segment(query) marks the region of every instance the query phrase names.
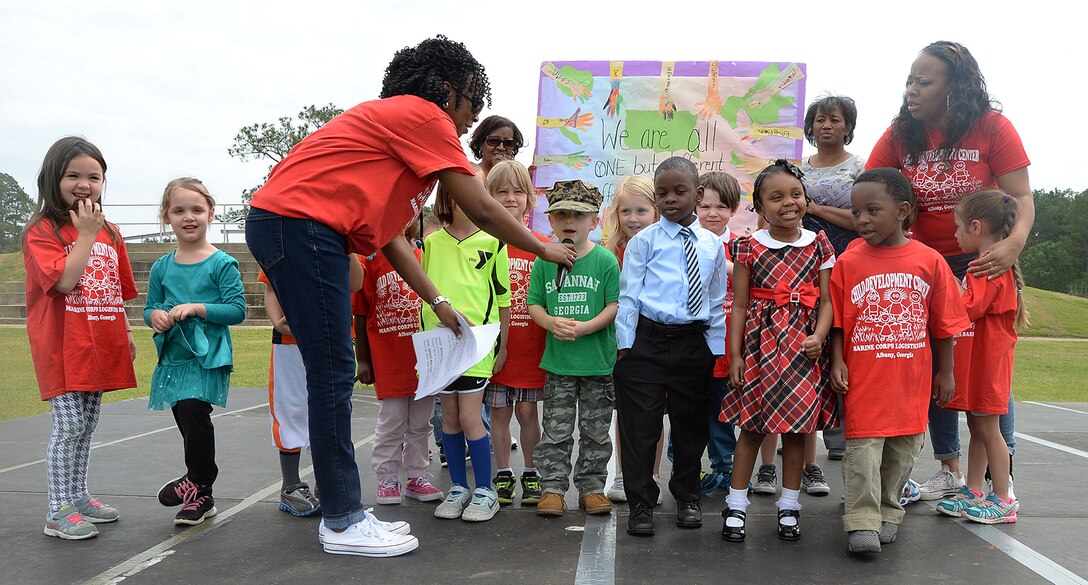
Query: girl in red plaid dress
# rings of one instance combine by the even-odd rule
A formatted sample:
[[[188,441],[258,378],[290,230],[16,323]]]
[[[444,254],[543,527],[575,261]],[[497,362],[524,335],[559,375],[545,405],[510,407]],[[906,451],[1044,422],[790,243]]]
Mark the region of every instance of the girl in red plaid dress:
[[[734,423],[741,431],[734,457],[734,473],[724,513],[723,539],[736,542],[744,541],[748,485],[760,445],[766,433],[782,433],[783,494],[778,501],[778,537],[787,540],[800,539],[798,498],[803,467],[804,434],[835,426],[837,417],[836,402],[827,381],[827,360],[824,343],[832,324],[832,308],[829,298],[829,277],[835,259],[833,247],[823,232],[815,233],[800,226],[809,201],[797,167],[781,159],[759,173],[753,191],[754,208],[767,224],[767,228],[734,241],[734,313],[729,332],[730,374],[732,386],[722,403],[721,421]]]

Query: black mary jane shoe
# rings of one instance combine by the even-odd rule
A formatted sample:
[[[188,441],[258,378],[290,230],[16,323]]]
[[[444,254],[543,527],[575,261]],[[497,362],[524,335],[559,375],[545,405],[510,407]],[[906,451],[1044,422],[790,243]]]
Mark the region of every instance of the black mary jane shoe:
[[[727,507],[722,512],[723,521],[722,536],[723,540],[734,542],[743,542],[745,538],[745,532],[746,512],[738,510],[733,510]],[[733,527],[729,526],[727,520],[731,518],[739,519],[742,524],[738,527]]]
[[[799,517],[800,515],[798,510],[792,510],[780,509],[778,512],[778,535],[780,539],[790,541],[795,541],[800,539],[801,533],[799,525]],[[784,525],[781,520],[786,517],[792,517],[798,522],[792,526]]]

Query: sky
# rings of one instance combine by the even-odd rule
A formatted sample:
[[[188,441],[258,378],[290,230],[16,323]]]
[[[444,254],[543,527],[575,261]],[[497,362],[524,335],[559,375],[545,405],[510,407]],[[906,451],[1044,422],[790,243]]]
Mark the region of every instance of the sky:
[[[378,96],[384,69],[396,50],[440,33],[464,43],[488,71],[494,105],[480,115],[501,114],[517,122],[530,143],[517,158],[527,165],[531,160],[540,64],[552,60],[711,60],[805,62],[808,99],[829,92],[850,96],[858,103],[858,124],[850,151],[866,157],[900,107],[904,81],[919,50],[936,39],[962,42],[978,60],[990,92],[1019,132],[1032,162],[1029,172],[1033,189],[1088,189],[1082,148],[1076,143],[1088,135],[1083,101],[1088,92],[1088,76],[1081,69],[1086,54],[1081,23],[1055,0],[1016,3],[1003,1],[823,2],[784,0],[773,2],[552,2],[495,4],[424,0],[401,2],[314,0],[308,2],[193,0],[182,3],[46,0],[0,3],[0,171],[12,175],[33,199],[43,155],[56,138],[80,134],[101,148],[108,165],[105,198],[107,217],[116,222],[154,222],[152,209],[124,205],[157,205],[166,182],[181,175],[201,178],[221,204],[240,203],[242,191],[261,182],[268,163],[238,161],[226,153],[240,127],[294,115],[306,105],[332,103],[344,109]],[[124,226],[126,235],[147,227]]]

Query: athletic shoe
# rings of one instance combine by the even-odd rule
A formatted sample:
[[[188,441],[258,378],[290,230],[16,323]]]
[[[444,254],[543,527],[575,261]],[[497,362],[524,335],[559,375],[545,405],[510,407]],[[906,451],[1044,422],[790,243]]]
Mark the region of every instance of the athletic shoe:
[[[754,493],[775,495],[777,484],[777,470],[775,464],[763,464],[760,467],[756,476],[756,482],[750,491]]]
[[[1014,493],[1013,477],[1010,477],[1009,482],[1008,495],[1009,499],[1013,500],[1015,503],[1018,512],[1020,507],[1019,502]],[[994,493],[992,482],[992,480],[986,479],[987,485],[986,489],[988,494],[990,493]]]
[[[703,495],[709,495],[719,488],[724,486],[727,487],[726,475],[712,471],[710,472],[706,472],[700,471],[700,490]]]
[[[535,505],[541,500],[542,494],[542,490],[540,482],[540,477],[536,471],[522,473],[520,480],[522,491],[522,496],[521,501],[522,505]]]
[[[1017,514],[1018,504],[1015,500],[1003,501],[993,493],[981,500],[977,505],[964,510],[963,517],[970,521],[987,524],[1013,523],[1017,521]]]
[[[940,500],[951,497],[958,493],[965,484],[962,474],[957,475],[952,473],[947,465],[943,465],[928,481],[919,486],[920,498],[925,501]]]
[[[376,503],[384,505],[399,505],[401,502],[401,495],[399,483],[395,478],[385,478],[379,482],[376,493]]]
[[[439,453],[440,461],[440,466],[443,468],[447,468],[448,464],[445,453],[444,448],[442,444],[438,444]]]
[[[656,504],[660,506],[663,502],[665,489],[658,475],[653,475],[652,477],[658,488],[659,492]]]
[[[186,500],[181,509],[175,516],[174,523],[177,525],[197,525],[202,523],[206,519],[215,516],[217,513],[213,497],[209,495],[196,495]]]
[[[306,517],[312,515],[320,510],[320,502],[317,496],[312,492],[307,484],[303,483],[293,485],[283,488],[280,492],[280,496],[279,509],[298,517]]]
[[[472,496],[465,487],[458,485],[453,485],[447,493],[443,502],[436,507],[434,514],[436,518],[451,519],[460,518],[464,510],[472,500]]]
[[[952,517],[960,517],[966,509],[978,505],[984,497],[972,491],[969,487],[964,485],[956,495],[949,499],[943,500],[938,503],[935,509],[940,514]]]
[[[410,526],[408,522],[400,521],[385,522],[377,519],[373,512],[373,508],[367,508],[365,518],[360,522],[368,522],[374,525],[377,529],[399,535],[406,535],[410,534]],[[323,518],[318,529],[319,542],[324,543],[325,537],[330,531],[326,528]]]
[[[881,545],[878,532],[871,530],[859,530],[848,532],[848,548],[849,552],[856,553],[868,552],[877,553],[881,552]]]
[[[83,517],[76,508],[70,505],[65,505],[60,510],[47,514],[44,529],[44,535],[57,537],[67,540],[79,540],[91,538],[98,535],[98,529]]]
[[[830,488],[825,479],[822,469],[815,463],[805,465],[802,476],[802,489],[807,493],[814,496],[827,496],[830,492]]]
[[[492,489],[487,487],[479,487],[474,492],[471,501],[463,511],[462,520],[473,522],[480,522],[489,520],[494,517],[499,509],[499,505],[496,492]]]
[[[336,532],[325,528],[323,520],[319,528],[319,535],[325,552],[335,554],[355,555],[373,557],[389,557],[402,555],[416,549],[419,544],[417,539],[409,534],[402,534],[391,532],[382,528],[380,523],[369,512],[364,519],[350,526],[342,532]],[[320,533],[321,530],[325,530],[322,537]]]
[[[918,501],[921,497],[920,491],[919,489],[920,485],[912,479],[908,479],[904,486],[899,499],[899,504],[902,506]]]
[[[622,473],[617,473],[613,483],[608,489],[606,493],[607,498],[614,502],[626,502],[627,498],[625,492],[624,483]]]
[[[406,483],[405,488],[404,495],[422,502],[434,501],[443,499],[444,495],[443,492],[432,484],[427,476],[421,476],[416,478],[412,478]]]
[[[894,543],[897,537],[898,524],[883,521],[878,535],[880,544],[887,544]]]
[[[494,492],[496,492],[498,501],[500,505],[508,505],[513,503],[514,494],[517,483],[511,471],[500,471],[493,479]]]
[[[200,488],[186,476],[182,476],[163,485],[158,492],[157,497],[160,504],[167,507],[175,507],[183,504],[186,498],[186,494],[191,492],[194,493]]]
[[[99,501],[89,495],[85,496],[76,500],[73,505],[88,523],[106,523],[113,522],[119,519],[119,512],[114,508]]]

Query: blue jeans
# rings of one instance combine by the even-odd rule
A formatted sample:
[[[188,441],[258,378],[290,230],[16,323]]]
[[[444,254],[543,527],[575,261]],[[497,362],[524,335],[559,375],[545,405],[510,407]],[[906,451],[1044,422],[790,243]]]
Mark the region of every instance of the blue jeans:
[[[735,430],[733,424],[721,422],[718,418],[721,411],[721,406],[727,391],[727,380],[723,378],[714,378],[712,382],[711,402],[709,416],[710,431],[707,449],[712,471],[723,474],[731,474],[733,466],[733,457],[737,441]]]
[[[306,369],[311,453],[326,526],[333,529],[345,528],[365,518],[366,514],[361,499],[361,484],[351,436],[351,401],[355,372],[355,362],[351,336],[352,316],[349,287],[349,257],[345,237],[323,224],[312,220],[283,217],[254,207],[250,209],[246,223],[246,238],[249,249],[265,273],[279,301],[296,340]]]

